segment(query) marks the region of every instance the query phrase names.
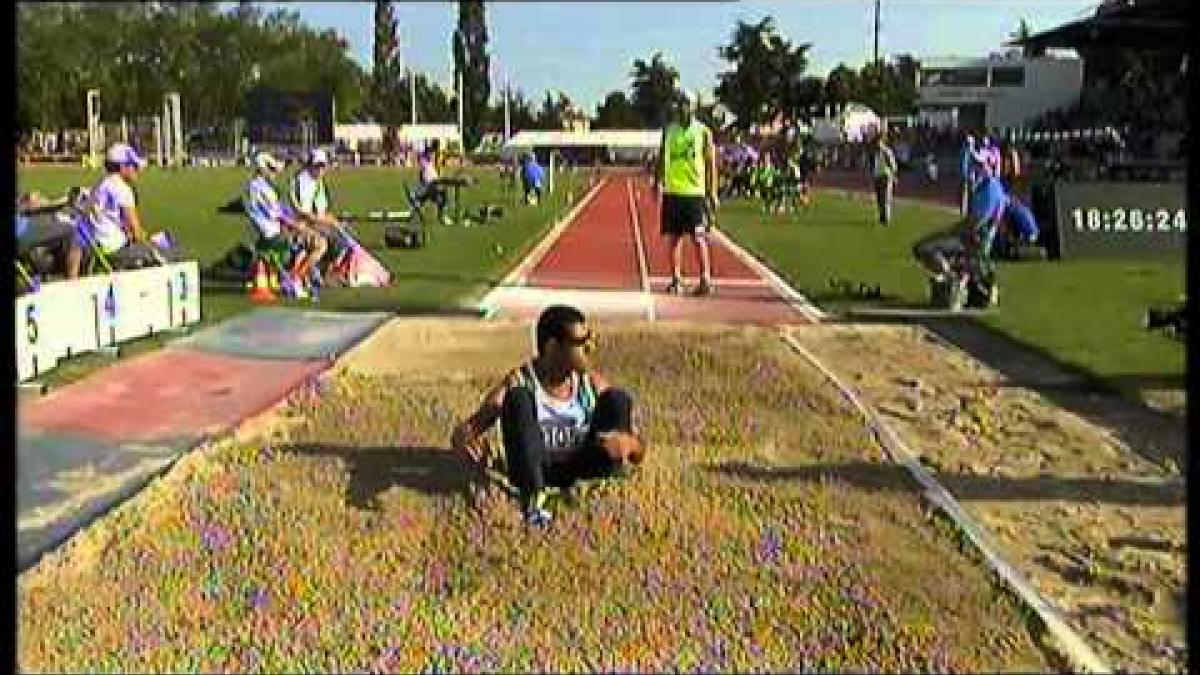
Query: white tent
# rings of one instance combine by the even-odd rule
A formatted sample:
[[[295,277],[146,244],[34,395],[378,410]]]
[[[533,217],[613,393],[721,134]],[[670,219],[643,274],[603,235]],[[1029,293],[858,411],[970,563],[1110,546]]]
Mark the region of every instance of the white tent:
[[[883,124],[881,118],[868,107],[855,103],[848,103],[839,114],[833,117],[818,118],[813,120],[813,137],[816,142],[828,144],[846,142],[862,142],[882,128]]]
[[[615,154],[624,155],[635,153],[658,152],[662,133],[660,129],[648,130],[605,130],[571,131],[528,130],[517,133],[503,146],[501,153],[503,157],[508,158],[525,151],[537,148],[602,148],[611,149]]]

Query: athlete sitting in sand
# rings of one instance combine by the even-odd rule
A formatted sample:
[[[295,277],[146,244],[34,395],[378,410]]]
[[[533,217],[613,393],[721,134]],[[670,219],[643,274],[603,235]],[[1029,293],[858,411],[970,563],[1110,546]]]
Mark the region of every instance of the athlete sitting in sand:
[[[638,437],[632,433],[632,399],[628,393],[611,385],[607,379],[592,369],[588,354],[594,349],[594,337],[582,313],[573,307],[558,305],[545,308],[536,324],[537,357],[512,371],[488,393],[478,409],[454,429],[451,446],[483,470],[492,455],[484,434],[500,419],[507,476],[517,489],[526,522],[536,526],[548,526],[552,516],[545,508],[545,487],[569,488],[577,480],[618,475],[626,463],[641,464],[646,450]]]

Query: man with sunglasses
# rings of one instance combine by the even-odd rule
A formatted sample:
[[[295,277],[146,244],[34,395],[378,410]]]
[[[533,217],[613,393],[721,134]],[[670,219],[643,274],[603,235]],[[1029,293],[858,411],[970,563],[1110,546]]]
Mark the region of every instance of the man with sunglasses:
[[[540,527],[548,526],[552,517],[545,507],[545,487],[568,488],[578,480],[619,475],[628,464],[639,465],[645,457],[645,447],[632,431],[632,398],[593,369],[588,355],[594,348],[594,337],[579,309],[558,304],[544,309],[536,324],[536,357],[512,371],[486,395],[479,408],[453,430],[452,446],[480,469],[486,469],[491,453],[485,435],[498,419],[501,424],[506,474],[517,489],[526,523]]]

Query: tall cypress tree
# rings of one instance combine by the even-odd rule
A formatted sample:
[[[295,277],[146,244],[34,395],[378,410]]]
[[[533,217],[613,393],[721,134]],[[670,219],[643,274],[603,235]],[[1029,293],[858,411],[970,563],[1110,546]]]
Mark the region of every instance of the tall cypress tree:
[[[465,150],[475,149],[481,141],[486,121],[491,90],[490,79],[490,59],[487,52],[487,33],[484,4],[483,0],[460,0],[458,4],[459,12],[457,29],[451,38],[454,57],[456,82],[459,75],[463,77],[463,141]]]
[[[388,124],[394,124],[399,101],[398,90],[401,76],[399,60],[400,56],[399,43],[397,36],[398,23],[395,17],[393,3],[385,0],[377,0],[374,4],[374,30],[373,61],[370,102],[368,108],[377,121]]]

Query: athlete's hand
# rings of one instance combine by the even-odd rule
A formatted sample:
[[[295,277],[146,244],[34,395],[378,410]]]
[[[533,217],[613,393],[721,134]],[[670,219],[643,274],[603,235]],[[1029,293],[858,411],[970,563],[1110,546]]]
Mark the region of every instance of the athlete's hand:
[[[451,442],[452,448],[475,465],[481,468],[485,467],[485,460],[490,454],[490,445],[485,437],[477,432],[468,420],[456,427],[452,435]]]
[[[622,431],[598,432],[597,437],[603,449],[611,459],[619,461],[630,460],[638,463],[641,458],[641,444],[637,437],[631,433]]]

